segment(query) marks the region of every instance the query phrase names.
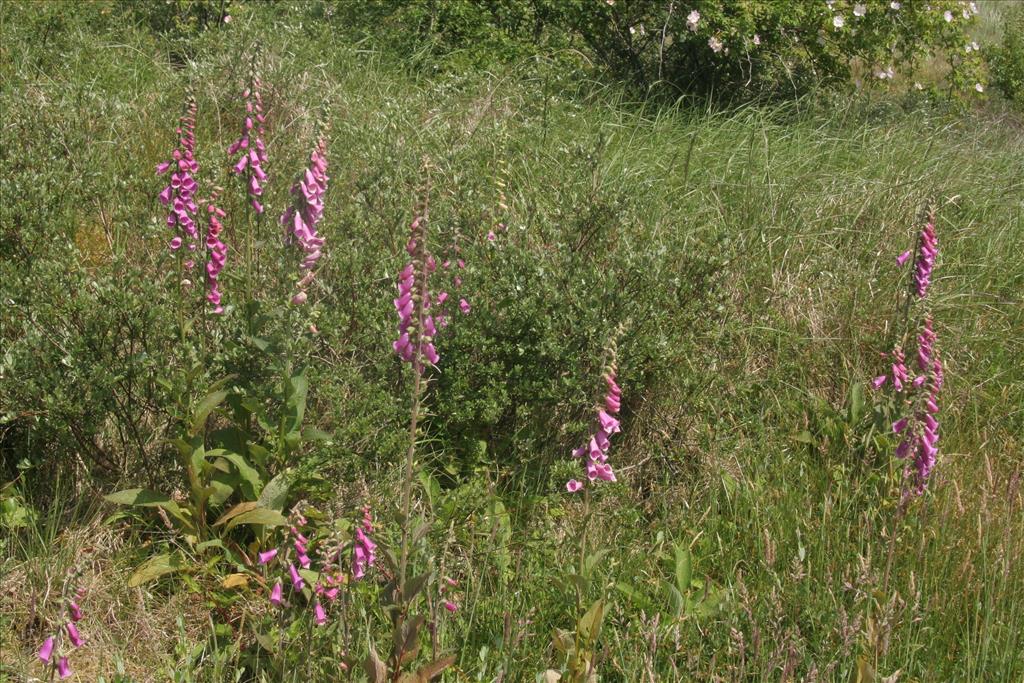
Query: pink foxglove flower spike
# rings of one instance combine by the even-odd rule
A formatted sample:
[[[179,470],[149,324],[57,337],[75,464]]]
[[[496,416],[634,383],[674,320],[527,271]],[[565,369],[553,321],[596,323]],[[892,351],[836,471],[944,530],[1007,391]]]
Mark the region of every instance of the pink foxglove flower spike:
[[[364,506],[362,524],[356,529],[353,547],[353,578],[359,579],[365,576],[367,569],[373,566],[376,560],[376,545],[369,535],[373,530],[372,517],[369,506]]]
[[[229,158],[241,153],[231,171],[236,175],[246,174],[246,183],[251,205],[258,214],[263,213],[264,208],[260,200],[262,196],[262,185],[268,179],[264,167],[267,161],[266,147],[263,141],[265,118],[261,90],[262,86],[258,66],[258,52],[254,52],[250,64],[249,86],[243,91],[242,96],[245,106],[245,116],[240,137],[230,145],[227,151]]]
[[[305,303],[308,297],[307,289],[314,277],[316,263],[321,256],[324,239],[317,231],[317,225],[323,216],[324,206],[323,199],[329,178],[327,174],[326,140],[321,136],[310,156],[310,164],[292,186],[293,204],[281,215],[280,222],[286,231],[285,244],[297,243],[304,253],[303,261],[300,266],[300,277],[296,284],[297,292],[291,297],[292,304],[299,305]]]
[[[194,177],[198,172],[199,166],[194,156],[195,148],[195,128],[197,109],[196,101],[190,92],[187,99],[185,112],[181,117],[176,132],[178,136],[178,147],[174,150],[171,161],[160,162],[157,167],[157,174],[162,175],[171,172],[169,184],[161,191],[158,198],[163,205],[171,207],[166,220],[168,227],[175,228],[177,232],[169,242],[170,251],[178,251],[182,246],[186,246],[189,255],[196,251],[199,237],[195,221],[198,210],[195,198],[197,184]],[[186,262],[186,269],[191,269],[188,265],[191,259]]]
[[[432,299],[428,284],[429,278],[436,268],[436,262],[426,249],[426,231],[429,209],[424,189],[422,203],[416,208],[410,228],[410,236],[406,246],[410,259],[399,273],[398,282],[398,296],[393,303],[399,318],[398,331],[399,335],[392,345],[394,351],[402,360],[411,364],[416,372],[422,374],[425,361],[436,366],[440,358],[433,341],[436,334],[436,325],[431,311]]]
[[[911,378],[902,346],[897,344],[892,355],[891,376],[894,389],[906,411],[892,423],[892,432],[900,439],[895,451],[896,457],[906,461],[904,472],[910,484],[904,495],[922,494],[936,462],[938,452],[939,424],[937,417],[939,410],[938,396],[943,382],[943,368],[937,347],[937,339],[931,315],[925,315],[917,334],[914,355],[915,376]],[[938,245],[935,232],[935,216],[933,211],[929,211],[926,222],[919,235],[917,255],[913,266],[907,304],[920,304],[927,296],[938,251]],[[909,258],[910,252],[905,252],[897,258],[898,265],[903,266]],[[873,383],[876,389],[886,382],[889,376],[876,377]]]
[[[607,462],[611,436],[621,431],[620,421],[612,415],[619,412],[621,405],[621,389],[617,383],[617,338],[622,332],[622,325],[615,332],[609,342],[606,352],[607,363],[604,369],[603,375],[606,385],[606,392],[604,398],[604,408],[598,407],[594,426],[587,442],[572,452],[573,457],[583,458],[587,479],[592,483],[598,480],[616,482],[616,476],[612,468]],[[577,492],[584,487],[584,483],[572,478],[566,485],[568,492]]]
[[[222,296],[219,286],[219,276],[224,267],[227,257],[228,247],[220,238],[223,226],[219,220],[227,215],[223,210],[217,206],[217,202],[221,188],[215,188],[207,205],[208,217],[206,243],[208,254],[208,260],[206,264],[207,282],[208,288],[207,299],[213,307],[213,312],[217,314],[223,313]]]

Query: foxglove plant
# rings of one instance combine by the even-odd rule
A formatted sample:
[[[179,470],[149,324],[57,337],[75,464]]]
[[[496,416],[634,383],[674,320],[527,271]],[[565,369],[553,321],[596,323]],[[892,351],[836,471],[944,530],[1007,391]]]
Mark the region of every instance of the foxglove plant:
[[[304,255],[300,268],[300,277],[296,283],[296,292],[291,299],[293,304],[300,305],[307,300],[307,289],[315,275],[314,268],[321,255],[324,239],[317,231],[317,225],[322,218],[324,206],[323,199],[329,178],[327,172],[326,142],[321,136],[310,156],[310,164],[292,186],[293,204],[281,215],[280,222],[286,231],[285,240],[286,244],[296,243],[302,250]]]
[[[258,68],[258,55],[254,53],[251,60],[249,84],[242,94],[245,110],[242,130],[239,137],[228,147],[227,156],[232,157],[240,153],[232,168],[234,174],[240,176],[245,175],[246,185],[252,207],[259,214],[263,213],[264,208],[260,200],[263,194],[262,185],[268,178],[263,168],[267,161],[266,147],[263,140],[265,119],[261,90],[262,86]]]
[[[226,217],[225,211],[218,206],[217,202],[221,189],[216,187],[207,204],[208,218],[207,226],[206,243],[208,254],[208,260],[206,264],[207,286],[207,299],[213,307],[213,312],[217,314],[223,313],[222,296],[219,286],[219,276],[224,267],[227,257],[228,247],[220,238],[223,226],[219,219]]]
[[[85,642],[78,629],[78,623],[82,618],[82,612],[78,603],[83,600],[85,593],[84,588],[79,587],[72,595],[64,597],[62,608],[62,618],[63,626],[58,628],[56,632],[45,639],[38,651],[37,655],[41,663],[47,666],[51,672],[50,677],[57,676],[62,680],[72,675],[69,659],[70,650],[66,648],[64,643],[65,638],[73,650],[83,646]],[[65,595],[70,583],[70,579],[64,586]]]
[[[871,384],[877,389],[891,381],[893,392],[901,398],[901,413],[892,424],[892,431],[900,440],[895,452],[897,457],[907,461],[903,478],[911,485],[905,488],[904,496],[923,493],[937,456],[938,428],[938,396],[943,380],[943,368],[936,346],[936,336],[931,315],[926,314],[916,337],[916,376],[911,380],[903,344],[896,344],[892,353],[891,372],[876,377]],[[908,320],[915,303],[922,304],[926,298],[938,252],[934,212],[929,210],[924,227],[920,231],[905,302]],[[908,250],[897,257],[897,264],[902,268],[909,260],[911,254]]]
[[[429,285],[429,277],[436,263],[427,250],[426,241],[429,212],[428,186],[425,186],[420,194],[420,202],[415,209],[406,250],[410,258],[399,274],[398,283],[398,297],[393,302],[399,318],[399,337],[392,345],[394,351],[403,361],[411,364],[414,374],[410,422],[409,445],[406,456],[402,516],[403,521],[401,554],[399,576],[400,586],[405,584],[408,560],[409,522],[417,431],[422,398],[424,361],[436,365],[440,358],[433,343],[437,328],[429,311],[431,300]]]
[[[356,528],[353,546],[352,575],[354,579],[362,579],[366,574],[367,569],[373,567],[376,561],[376,545],[369,535],[374,532],[372,516],[369,505],[363,507],[363,517],[361,525]]]
[[[410,259],[399,273],[397,286],[399,295],[393,302],[399,319],[398,328],[399,335],[392,345],[394,351],[402,360],[411,364],[417,376],[422,375],[425,361],[435,366],[440,360],[433,342],[437,332],[431,311],[431,296],[428,285],[429,276],[436,270],[436,262],[428,253],[425,242],[428,217],[428,204],[426,198],[416,211],[410,227],[410,236],[406,246]]]
[[[418,649],[418,633],[426,618],[412,613],[414,601],[423,589],[430,574],[415,578],[408,577],[412,522],[411,516],[412,488],[415,475],[415,456],[423,392],[426,382],[423,376],[426,364],[435,365],[439,362],[439,355],[433,343],[437,332],[431,308],[433,300],[429,287],[429,276],[436,270],[436,261],[428,252],[426,243],[429,214],[429,161],[424,161],[424,185],[419,194],[420,200],[415,208],[406,249],[410,259],[398,274],[398,297],[393,302],[399,318],[399,337],[391,346],[401,360],[410,364],[413,370],[412,396],[410,412],[409,443],[405,459],[405,469],[402,492],[401,525],[401,547],[397,579],[385,599],[392,614],[394,648],[385,665],[372,649],[364,664],[368,672],[376,672],[369,680],[378,683],[388,680],[399,680],[403,669]],[[431,680],[455,661],[454,655],[439,658],[420,667],[414,675],[415,680]]]
[[[614,336],[609,342],[605,352],[606,362],[602,373],[606,386],[606,390],[602,405],[596,406],[596,416],[589,436],[584,444],[572,451],[573,458],[582,458],[588,481],[592,483],[599,481],[617,481],[612,467],[608,463],[608,454],[611,436],[621,431],[619,420],[613,416],[618,413],[621,407],[621,389],[617,383],[617,345]],[[572,478],[566,485],[568,492],[576,492],[584,488],[584,483]]]
[[[938,451],[939,427],[937,416],[939,409],[938,398],[943,382],[943,368],[937,345],[932,316],[925,311],[915,338],[916,375],[912,380],[904,352],[911,340],[910,320],[921,319],[914,313],[915,307],[925,305],[931,277],[938,253],[934,210],[929,210],[923,227],[919,234],[915,257],[903,301],[906,324],[902,342],[894,346],[890,373],[876,377],[872,383],[878,390],[890,380],[898,406],[891,430],[900,439],[895,451],[896,457],[904,461],[900,500],[896,510],[893,528],[889,534],[887,556],[883,578],[881,596],[887,596],[895,552],[898,527],[913,496],[923,494],[935,464]],[[903,252],[895,259],[901,269],[910,259],[910,252]],[[876,662],[885,645],[880,636],[875,643]]]
[[[194,264],[193,254],[196,250],[199,236],[195,221],[198,210],[196,199],[197,184],[195,179],[199,166],[195,158],[195,129],[197,106],[194,96],[190,92],[186,101],[185,111],[179,120],[179,125],[176,130],[178,145],[172,154],[172,158],[157,165],[156,170],[157,175],[163,175],[170,171],[170,179],[168,184],[159,194],[159,201],[170,209],[167,218],[167,226],[176,230],[169,243],[170,250],[176,252],[185,245],[188,253],[184,263],[186,270],[190,270]]]

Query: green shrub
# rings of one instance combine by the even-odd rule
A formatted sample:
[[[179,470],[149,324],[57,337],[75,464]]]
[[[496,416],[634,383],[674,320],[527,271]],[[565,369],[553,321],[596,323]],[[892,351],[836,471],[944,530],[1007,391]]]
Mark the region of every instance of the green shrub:
[[[989,63],[994,84],[1011,100],[1018,106],[1024,107],[1024,5],[1018,5],[1009,10],[1003,26],[1003,37],[1000,45],[993,47]]]
[[[852,83],[855,72],[865,72],[882,81],[913,73],[926,56],[940,56],[949,60],[949,85],[960,92],[975,86],[978,63],[976,56],[964,52],[967,28],[973,24],[975,11],[968,3],[947,1],[926,4],[913,2],[759,2],[754,0],[726,3],[698,0],[684,4],[644,0],[637,2],[578,2],[564,17],[577,29],[600,62],[646,89],[665,83],[683,92],[716,92],[735,89],[792,94],[818,84]]]

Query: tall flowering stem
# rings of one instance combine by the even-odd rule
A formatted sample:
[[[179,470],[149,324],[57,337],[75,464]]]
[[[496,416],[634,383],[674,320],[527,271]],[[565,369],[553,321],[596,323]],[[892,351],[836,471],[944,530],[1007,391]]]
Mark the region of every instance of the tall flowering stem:
[[[62,603],[61,626],[44,640],[37,653],[38,660],[50,670],[50,681],[56,676],[63,680],[73,675],[70,665],[69,655],[71,651],[84,645],[85,641],[79,629],[79,623],[84,617],[79,603],[85,598],[85,590],[81,587],[70,593],[70,587],[77,577],[77,569],[64,583],[62,593]]]
[[[251,205],[258,215],[264,212],[264,208],[260,200],[262,196],[262,184],[268,179],[263,167],[267,160],[266,148],[263,140],[265,119],[261,90],[262,86],[258,66],[258,52],[254,52],[250,64],[249,86],[241,93],[246,111],[240,136],[229,146],[227,153],[230,158],[239,155],[232,168],[234,174],[245,178]]]
[[[268,179],[264,167],[267,162],[267,153],[264,141],[266,114],[263,107],[262,82],[259,73],[259,53],[257,48],[251,57],[248,86],[241,93],[245,109],[240,136],[226,150],[233,163],[231,172],[243,180],[248,200],[246,216],[245,258],[246,286],[246,299],[251,302],[253,295],[253,266],[254,262],[253,245],[253,222],[250,210],[255,212],[257,218],[264,213],[264,206],[262,202],[263,184]]]
[[[894,345],[889,372],[876,377],[872,383],[876,390],[890,384],[898,409],[891,430],[899,441],[895,451],[896,457],[904,461],[900,499],[893,526],[888,539],[888,550],[882,585],[882,595],[887,595],[895,552],[897,529],[913,497],[923,494],[936,462],[939,436],[939,394],[943,384],[943,368],[932,317],[927,308],[927,297],[938,252],[934,209],[929,208],[919,234],[903,303],[905,327],[901,340]],[[913,251],[908,250],[896,257],[897,266],[903,268],[910,260]],[[880,637],[875,644],[876,667],[883,647]],[[907,355],[912,349],[911,362],[907,362]]]
[[[170,160],[159,163],[156,168],[157,175],[164,175],[170,171],[169,182],[160,193],[158,197],[160,202],[169,209],[166,221],[168,226],[176,231],[169,243],[170,250],[177,253],[184,245],[188,251],[184,264],[186,272],[194,266],[194,259],[193,255],[197,248],[199,236],[195,221],[198,210],[196,199],[197,184],[195,178],[200,166],[195,158],[195,129],[197,110],[197,104],[194,96],[189,92],[186,102],[185,110],[179,120],[179,125],[176,129],[178,144]]]
[[[325,139],[321,135],[310,156],[310,163],[292,186],[293,204],[281,215],[280,222],[285,230],[285,244],[296,244],[304,253],[300,269],[300,276],[295,284],[296,290],[291,300],[293,304],[300,305],[307,301],[307,288],[315,276],[315,266],[321,255],[324,239],[317,231],[317,226],[323,215],[324,206],[323,199],[329,179],[327,175],[327,147]]]
[[[895,345],[891,356],[890,371],[873,379],[872,384],[877,390],[890,383],[894,395],[899,400],[900,411],[892,425],[893,432],[900,440],[894,454],[905,462],[903,499],[923,493],[934,465],[938,449],[938,397],[943,381],[943,366],[936,346],[937,340],[932,316],[925,310],[919,319],[913,312],[916,307],[925,306],[938,251],[934,210],[929,208],[924,225],[918,236],[916,252],[905,296],[904,308],[907,325],[903,340]],[[910,258],[911,251],[899,255],[896,260],[899,267],[904,267]],[[908,367],[906,353],[908,347],[913,348],[916,362]],[[910,329],[916,317],[919,321],[916,338],[910,339]],[[911,366],[915,371],[911,378]]]
[[[223,227],[220,219],[226,216],[225,211],[217,203],[222,188],[215,188],[209,199],[207,206],[208,217],[207,226],[206,243],[208,258],[206,265],[207,287],[208,292],[206,298],[213,307],[213,312],[217,314],[223,313],[222,296],[219,286],[219,276],[224,267],[227,258],[228,248],[221,238]]]
[[[595,408],[595,418],[588,437],[584,444],[572,451],[573,458],[582,458],[587,479],[591,484],[601,481],[616,482],[616,477],[612,468],[607,462],[611,436],[621,431],[619,420],[614,415],[618,414],[621,408],[621,389],[617,382],[617,338],[622,332],[621,325],[613,334],[605,350],[602,374],[606,387],[602,401]],[[573,478],[566,485],[568,492],[576,492],[586,487],[579,481]]]
[[[357,526],[354,536],[353,548],[352,575],[354,579],[360,579],[364,577],[367,570],[376,563],[376,544],[370,536],[374,531],[372,514],[369,505],[364,505],[363,510],[363,517],[361,525]]]
[[[440,359],[432,340],[436,335],[436,328],[430,311],[431,297],[429,286],[429,276],[435,269],[436,265],[426,246],[427,229],[429,218],[429,182],[428,167],[425,162],[424,185],[419,194],[420,200],[415,209],[406,250],[410,258],[399,274],[398,283],[398,298],[393,301],[399,320],[399,337],[393,344],[393,350],[404,361],[410,363],[413,369],[412,405],[410,413],[409,444],[406,455],[402,503],[402,536],[399,569],[399,586],[404,586],[407,577],[411,503],[417,433],[424,384],[423,375],[425,363],[436,365]]]

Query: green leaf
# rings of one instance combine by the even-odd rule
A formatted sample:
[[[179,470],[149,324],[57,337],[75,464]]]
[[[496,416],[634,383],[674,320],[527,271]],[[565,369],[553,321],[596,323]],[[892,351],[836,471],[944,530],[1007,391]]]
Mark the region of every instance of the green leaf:
[[[180,556],[176,554],[160,554],[150,558],[136,569],[134,573],[130,576],[127,583],[128,587],[137,587],[170,573],[176,572],[184,569],[185,565]]]
[[[273,637],[268,634],[257,632],[252,632],[261,647],[268,652],[275,655],[277,649],[277,645]]]
[[[239,525],[246,524],[257,524],[267,526],[286,526],[289,522],[280,512],[266,508],[255,508],[255,509],[242,513],[232,518],[225,527],[225,531],[229,530]]]
[[[286,504],[289,490],[288,471],[280,473],[271,479],[263,488],[259,496],[258,501],[259,505],[264,508],[281,511]]]
[[[418,636],[425,619],[424,615],[417,614],[412,616],[401,624],[401,628],[396,628],[393,633],[394,649],[394,658],[402,665],[415,658],[419,650]]]
[[[672,610],[677,619],[683,616],[686,604],[686,601],[683,595],[673,583],[668,581],[664,581],[663,585],[668,595],[668,600],[672,606]]]
[[[259,507],[259,503],[255,501],[245,501],[247,502],[238,503],[223,514],[221,516],[212,526],[219,526],[225,523],[234,517]]]
[[[793,440],[798,442],[810,445],[815,445],[816,441],[813,436],[809,431],[805,430],[792,436]]]
[[[578,623],[578,632],[585,642],[591,643],[596,640],[600,632],[603,620],[605,606],[603,600],[600,599],[594,602]]]
[[[216,507],[223,504],[234,494],[235,488],[231,482],[225,480],[225,477],[229,479],[235,475],[228,475],[218,472],[209,482],[209,486],[203,489],[203,495],[207,498],[210,505]]]
[[[408,579],[402,589],[403,596],[406,602],[411,601],[423,588],[431,576],[433,572],[428,572],[421,575]]]
[[[306,441],[313,441],[330,442],[334,436],[327,432],[311,427],[307,427],[301,430],[302,439]]]
[[[270,455],[269,451],[264,446],[257,444],[251,443],[247,445],[247,451],[252,456],[253,460],[259,468],[266,470]]]
[[[241,454],[229,452],[225,452],[220,456],[234,465],[243,482],[247,484],[251,491],[244,492],[251,498],[257,498],[263,489],[263,481],[259,472],[249,464]]]
[[[299,372],[285,381],[285,404],[290,409],[289,420],[290,424],[284,429],[284,434],[298,431],[304,418],[308,391],[308,381],[303,372]]]
[[[32,508],[25,506],[21,500],[12,496],[7,498],[0,499],[0,526],[10,529],[22,528],[30,526],[36,520],[36,513]]]
[[[191,439],[191,452],[188,459],[191,470],[198,480],[202,478],[206,470],[206,454],[204,445],[201,437],[197,436]]]
[[[584,569],[583,574],[589,579],[598,563],[610,552],[610,548],[602,548],[586,557],[584,563]]]
[[[618,591],[628,598],[636,606],[641,609],[649,610],[651,605],[650,600],[640,591],[631,585],[623,582],[617,582],[614,587]]]
[[[164,494],[147,489],[135,488],[120,491],[104,496],[105,500],[117,504],[144,507],[158,507],[163,509],[187,527],[191,528],[192,524],[185,511],[174,501]]]
[[[219,406],[228,395],[228,391],[224,390],[219,390],[209,394],[200,401],[193,414],[189,435],[194,436],[198,434],[204,426],[211,412]]]
[[[863,385],[859,382],[855,382],[851,384],[848,402],[848,422],[851,427],[859,423],[864,413],[865,402]]]
[[[675,547],[675,573],[676,585],[680,593],[686,593],[690,586],[692,575],[692,557],[688,548],[684,546],[680,545]]]

